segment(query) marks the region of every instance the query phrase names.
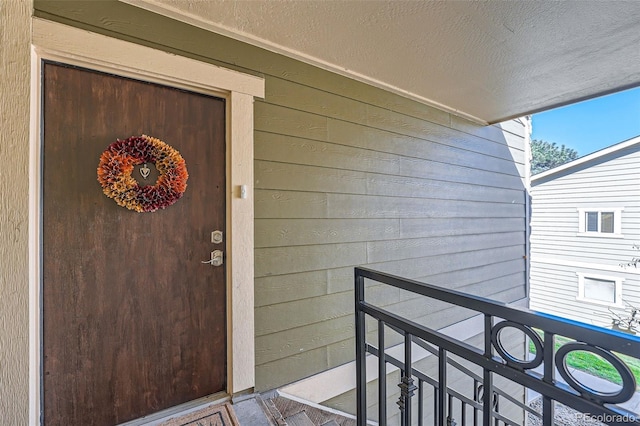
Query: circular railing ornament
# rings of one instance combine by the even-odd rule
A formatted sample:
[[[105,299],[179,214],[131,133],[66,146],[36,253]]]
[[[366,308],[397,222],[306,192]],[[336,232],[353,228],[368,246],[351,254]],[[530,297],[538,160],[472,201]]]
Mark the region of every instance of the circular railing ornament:
[[[475,390],[474,395],[474,401],[478,402],[482,402],[484,399],[484,386],[483,384],[479,384]],[[496,391],[492,391],[491,405],[494,410],[498,410],[498,394]]]
[[[530,327],[511,321],[506,320],[500,322],[494,326],[491,331],[491,340],[494,347],[498,354],[503,358],[507,365],[522,370],[537,368],[543,361],[543,343],[538,334]],[[516,358],[508,352],[502,343],[500,335],[505,328],[513,328],[519,330],[530,338],[536,350],[535,357],[531,360],[525,360]]]
[[[612,352],[581,342],[576,342],[563,345],[556,351],[555,358],[556,367],[561,376],[571,387],[577,391],[585,398],[598,402],[616,404],[625,402],[632,398],[636,389],[636,380],[628,366],[623,362]],[[578,381],[567,369],[567,357],[570,353],[577,351],[581,351],[590,352],[605,359],[616,369],[622,380],[622,385],[620,390],[616,392],[601,392],[586,386]]]

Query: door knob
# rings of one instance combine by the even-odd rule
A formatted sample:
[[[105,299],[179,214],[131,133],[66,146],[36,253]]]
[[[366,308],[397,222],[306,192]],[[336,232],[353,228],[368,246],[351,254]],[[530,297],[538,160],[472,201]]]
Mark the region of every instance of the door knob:
[[[221,266],[223,263],[224,259],[223,252],[220,250],[215,250],[211,252],[211,259],[207,261],[202,261],[202,263],[209,264],[213,266]]]

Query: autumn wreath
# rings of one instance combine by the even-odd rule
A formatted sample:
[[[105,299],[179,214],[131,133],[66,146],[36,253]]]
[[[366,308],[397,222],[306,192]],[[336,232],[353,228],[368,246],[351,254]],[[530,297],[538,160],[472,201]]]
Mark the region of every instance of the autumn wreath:
[[[107,196],[114,199],[118,205],[139,212],[153,212],[159,209],[163,209],[175,203],[185,193],[188,174],[185,161],[178,151],[162,141],[146,135],[134,136],[124,140],[118,139],[113,143],[102,153],[97,171],[98,180]],[[141,185],[131,176],[135,166],[147,163],[154,163],[159,175],[155,185]]]

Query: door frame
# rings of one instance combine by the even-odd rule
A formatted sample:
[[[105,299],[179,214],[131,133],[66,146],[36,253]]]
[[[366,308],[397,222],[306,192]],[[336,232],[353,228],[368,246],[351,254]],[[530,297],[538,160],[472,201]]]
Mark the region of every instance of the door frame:
[[[40,425],[43,394],[42,369],[42,169],[42,133],[41,76],[43,60],[51,60],[223,98],[226,100],[226,208],[227,220],[225,233],[227,278],[227,396],[252,392],[255,384],[254,295],[254,254],[253,141],[253,103],[255,97],[264,98],[264,79],[140,45],[38,18],[32,18],[30,127],[29,218],[29,340],[30,344],[29,377],[29,424]]]

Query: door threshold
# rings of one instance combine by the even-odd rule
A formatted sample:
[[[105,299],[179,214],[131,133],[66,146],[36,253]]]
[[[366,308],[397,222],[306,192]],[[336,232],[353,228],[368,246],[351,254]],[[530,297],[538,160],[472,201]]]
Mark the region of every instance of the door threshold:
[[[225,392],[220,392],[166,409],[150,415],[119,424],[118,426],[157,426],[173,418],[191,413],[209,406],[222,404],[231,400],[230,396]]]

